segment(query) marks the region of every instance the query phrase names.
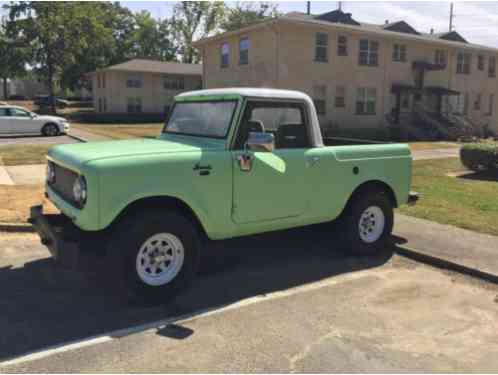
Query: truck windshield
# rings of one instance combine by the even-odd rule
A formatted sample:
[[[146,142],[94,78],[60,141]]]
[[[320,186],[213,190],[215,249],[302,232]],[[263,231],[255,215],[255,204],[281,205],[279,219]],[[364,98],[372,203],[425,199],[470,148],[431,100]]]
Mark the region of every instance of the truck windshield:
[[[174,106],[168,122],[164,129],[164,133],[170,133],[217,138],[224,138],[227,136],[233,114],[237,105],[237,101],[231,101],[187,102],[177,102]]]

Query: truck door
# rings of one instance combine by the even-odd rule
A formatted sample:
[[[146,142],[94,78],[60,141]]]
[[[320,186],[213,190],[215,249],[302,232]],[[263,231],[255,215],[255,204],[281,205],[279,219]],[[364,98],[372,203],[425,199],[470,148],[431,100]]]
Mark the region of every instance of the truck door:
[[[302,215],[306,208],[308,196],[306,188],[307,182],[305,177],[306,163],[306,153],[310,145],[307,124],[307,117],[304,103],[292,101],[264,100],[248,100],[245,108],[238,131],[232,153],[233,167],[233,220],[237,223],[248,223],[260,221],[280,219]],[[271,133],[275,136],[275,148],[273,152],[243,150],[250,132]],[[250,170],[243,170],[239,157],[245,154],[250,157]]]

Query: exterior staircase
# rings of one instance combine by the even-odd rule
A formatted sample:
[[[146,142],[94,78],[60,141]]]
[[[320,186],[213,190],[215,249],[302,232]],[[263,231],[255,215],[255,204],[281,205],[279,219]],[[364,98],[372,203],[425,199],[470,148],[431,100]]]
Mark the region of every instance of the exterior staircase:
[[[464,116],[455,113],[451,110],[447,113],[437,113],[426,107],[421,104],[416,104],[411,112],[405,113],[400,115],[399,124],[395,124],[393,116],[389,114],[386,117],[386,122],[394,137],[403,140],[457,140],[464,137],[470,137],[479,131],[479,127],[474,124]]]

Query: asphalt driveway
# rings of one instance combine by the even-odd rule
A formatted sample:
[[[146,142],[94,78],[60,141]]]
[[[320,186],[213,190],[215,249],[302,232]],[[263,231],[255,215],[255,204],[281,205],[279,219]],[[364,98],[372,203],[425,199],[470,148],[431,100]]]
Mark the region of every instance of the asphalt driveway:
[[[498,328],[498,290],[495,285],[429,267],[386,251],[382,256],[361,259],[345,256],[334,245],[334,232],[327,225],[214,243],[204,253],[201,271],[194,287],[171,304],[160,307],[132,306],[119,299],[116,292],[107,286],[109,276],[104,263],[84,274],[56,268],[34,235],[3,235],[0,239],[0,310],[0,372],[7,372],[109,372],[260,371],[374,371],[439,370],[496,371],[498,367],[498,340],[495,333]],[[16,356],[22,356],[12,362],[4,362]]]

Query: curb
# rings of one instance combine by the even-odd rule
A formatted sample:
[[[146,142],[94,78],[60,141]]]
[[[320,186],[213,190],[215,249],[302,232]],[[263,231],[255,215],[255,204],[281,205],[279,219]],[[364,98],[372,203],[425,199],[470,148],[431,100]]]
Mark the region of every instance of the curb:
[[[7,223],[0,223],[0,232],[5,232],[30,233],[34,233],[35,231],[34,227],[32,225],[28,224],[23,224],[19,223],[15,224]]]
[[[496,275],[473,268],[469,267],[440,258],[420,253],[415,249],[408,248],[401,245],[396,245],[393,251],[399,255],[416,261],[422,263],[442,269],[456,272],[489,282],[494,284],[498,284],[498,275]]]
[[[68,133],[66,133],[67,136],[80,142],[88,142],[88,140],[82,137],[76,136],[72,134]]]

